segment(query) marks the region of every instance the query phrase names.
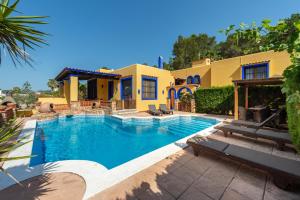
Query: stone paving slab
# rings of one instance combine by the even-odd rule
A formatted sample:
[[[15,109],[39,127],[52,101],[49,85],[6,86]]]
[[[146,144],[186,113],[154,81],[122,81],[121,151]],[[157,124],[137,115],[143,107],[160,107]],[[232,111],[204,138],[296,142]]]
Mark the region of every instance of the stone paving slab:
[[[85,190],[85,183],[83,178],[75,174],[69,173],[52,173],[50,174],[46,174],[31,178],[21,182],[22,186],[16,184],[12,186],[0,191],[0,199],[7,200],[31,200],[35,199],[44,200],[63,200],[67,199],[76,200],[82,200]]]
[[[241,164],[227,159],[219,158],[211,154],[205,153],[201,153],[198,158],[193,155],[191,148],[187,148],[159,162],[145,170],[98,194],[91,199],[95,200],[110,199],[118,200],[137,199],[141,200],[148,199],[168,199],[191,200],[254,200],[260,199],[265,200],[296,200],[300,199],[300,192],[290,192],[284,191],[276,187],[265,172]]]

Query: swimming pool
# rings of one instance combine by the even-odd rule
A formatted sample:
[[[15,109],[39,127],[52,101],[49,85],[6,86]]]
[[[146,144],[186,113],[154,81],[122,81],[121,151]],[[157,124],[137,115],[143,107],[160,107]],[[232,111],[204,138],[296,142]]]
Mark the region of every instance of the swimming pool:
[[[218,121],[214,119],[208,119],[200,117],[186,116],[178,116],[162,120],[154,118],[146,119],[136,119],[124,120],[111,116],[75,116],[70,118],[62,117],[50,121],[38,122],[33,143],[32,154],[37,156],[31,158],[30,162],[30,166],[50,162],[65,160],[88,160],[97,162],[109,169],[113,168],[140,156],[190,135],[215,125]]]

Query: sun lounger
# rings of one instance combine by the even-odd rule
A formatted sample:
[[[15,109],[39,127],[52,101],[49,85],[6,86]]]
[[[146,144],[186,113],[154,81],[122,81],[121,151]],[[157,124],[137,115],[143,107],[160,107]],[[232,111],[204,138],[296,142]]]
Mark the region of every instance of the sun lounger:
[[[223,124],[214,128],[221,130],[226,138],[228,135],[228,133],[236,133],[241,134],[248,137],[257,138],[261,138],[271,140],[277,143],[280,150],[284,150],[284,146],[287,142],[288,144],[292,143],[290,136],[288,132],[268,130],[269,129],[258,129],[246,127],[232,125],[230,124]]]
[[[155,105],[148,105],[148,112],[153,115],[157,116],[161,116],[162,115],[161,111],[157,110]]]
[[[264,126],[272,121],[277,117],[278,117],[281,111],[282,110],[279,110],[277,111],[268,117],[268,118],[263,121],[259,123],[253,122],[242,120],[233,120],[231,123],[231,124],[236,125],[249,127],[254,128],[259,128]]]
[[[173,114],[173,111],[168,109],[166,105],[167,104],[160,104],[159,108],[162,113],[165,114]]]
[[[195,136],[187,141],[187,144],[192,147],[195,155],[198,156],[201,151],[206,151],[217,154],[219,156],[232,159],[233,160],[268,172],[273,178],[275,185],[282,189],[290,189],[294,186],[300,183],[300,162],[295,160],[288,159],[257,151],[250,149],[238,146],[215,140],[207,139],[209,140],[204,140],[198,136]]]

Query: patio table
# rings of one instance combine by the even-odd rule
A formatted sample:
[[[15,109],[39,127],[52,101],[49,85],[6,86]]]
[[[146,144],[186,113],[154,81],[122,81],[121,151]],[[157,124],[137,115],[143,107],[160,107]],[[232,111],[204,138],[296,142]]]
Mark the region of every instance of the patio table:
[[[264,106],[260,105],[261,106],[256,106],[248,108],[248,111],[249,109],[252,113],[253,111],[253,115],[254,121],[255,121],[259,123],[263,121],[262,111],[266,109],[267,107],[268,106]]]

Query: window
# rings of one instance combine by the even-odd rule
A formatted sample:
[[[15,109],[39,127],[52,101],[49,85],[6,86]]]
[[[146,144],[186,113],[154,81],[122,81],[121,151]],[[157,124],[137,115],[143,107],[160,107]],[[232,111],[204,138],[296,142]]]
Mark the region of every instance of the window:
[[[151,77],[142,77],[142,99],[145,100],[153,100],[157,99],[157,78]]]
[[[243,66],[243,76],[242,78],[247,80],[252,79],[264,79],[268,78],[268,63],[262,63],[264,64],[255,65]]]
[[[188,77],[187,78],[187,84],[192,84],[193,82],[193,78],[194,77],[190,76]]]
[[[194,84],[200,84],[200,76],[199,75],[195,75],[194,78]]]

